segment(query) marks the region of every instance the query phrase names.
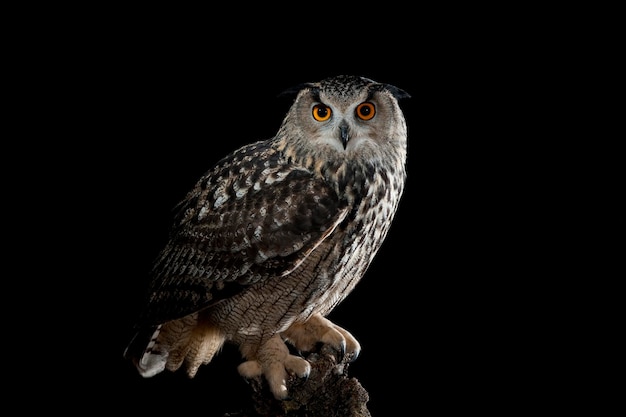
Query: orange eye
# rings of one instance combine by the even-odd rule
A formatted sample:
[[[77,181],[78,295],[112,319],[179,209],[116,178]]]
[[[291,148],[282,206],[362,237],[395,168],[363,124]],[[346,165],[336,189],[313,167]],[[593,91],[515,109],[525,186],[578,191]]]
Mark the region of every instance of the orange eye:
[[[313,107],[313,115],[314,119],[321,122],[329,119],[332,113],[331,109],[329,107],[322,104],[318,104]]]
[[[361,104],[356,108],[356,116],[363,120],[369,120],[373,118],[376,112],[374,104],[369,102],[365,102]]]

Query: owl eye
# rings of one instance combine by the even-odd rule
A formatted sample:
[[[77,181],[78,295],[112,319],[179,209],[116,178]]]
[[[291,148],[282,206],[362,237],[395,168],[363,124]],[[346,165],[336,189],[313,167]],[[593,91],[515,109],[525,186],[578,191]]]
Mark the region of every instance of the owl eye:
[[[318,104],[313,107],[313,115],[314,119],[321,122],[329,119],[332,113],[331,109],[329,107],[322,104]]]
[[[374,104],[369,102],[365,102],[361,104],[356,108],[356,116],[363,120],[369,120],[373,118],[376,112],[376,110]]]

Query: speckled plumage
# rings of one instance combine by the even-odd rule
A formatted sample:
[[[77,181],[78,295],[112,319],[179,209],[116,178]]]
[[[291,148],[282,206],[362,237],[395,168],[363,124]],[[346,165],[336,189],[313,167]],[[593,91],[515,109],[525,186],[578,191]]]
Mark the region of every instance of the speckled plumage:
[[[225,342],[237,344],[246,361],[238,367],[244,377],[263,375],[277,398],[286,398],[286,373],[306,376],[311,368],[304,359],[289,353],[286,342],[305,352],[320,341],[357,356],[360,350],[359,342],[348,332],[324,317],[348,295],[363,276],[386,236],[403,192],[406,176],[407,128],[397,100],[409,96],[397,87],[354,76],[339,76],[297,86],[287,93],[297,95],[275,137],[244,146],[224,158],[202,177],[179,205],[169,240],[154,265],[146,306],[138,321],[136,334],[125,352],[143,376],[152,376],[166,369],[174,371],[183,366],[192,378],[201,364],[209,363]]]

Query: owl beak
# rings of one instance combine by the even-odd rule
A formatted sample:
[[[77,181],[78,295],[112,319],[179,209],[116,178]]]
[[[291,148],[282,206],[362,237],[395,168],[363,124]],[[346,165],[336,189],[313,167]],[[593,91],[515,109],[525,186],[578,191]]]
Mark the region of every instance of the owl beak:
[[[350,138],[349,135],[349,129],[348,125],[344,122],[342,122],[339,127],[341,140],[344,150],[346,149],[347,145],[348,142]]]

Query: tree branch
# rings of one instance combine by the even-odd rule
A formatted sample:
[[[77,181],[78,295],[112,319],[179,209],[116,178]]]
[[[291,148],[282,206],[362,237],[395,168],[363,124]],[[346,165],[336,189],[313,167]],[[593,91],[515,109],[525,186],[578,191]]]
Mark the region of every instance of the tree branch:
[[[337,352],[324,344],[319,351],[310,353],[305,357],[311,365],[311,372],[308,378],[289,377],[288,385],[290,397],[284,401],[276,400],[271,393],[264,378],[260,377],[248,380],[253,404],[250,410],[225,414],[224,417],[372,417],[365,404],[369,401],[369,395],[356,378],[348,378],[348,370],[351,357],[347,354],[338,364],[337,359]]]

